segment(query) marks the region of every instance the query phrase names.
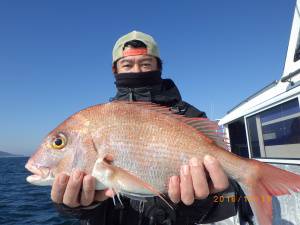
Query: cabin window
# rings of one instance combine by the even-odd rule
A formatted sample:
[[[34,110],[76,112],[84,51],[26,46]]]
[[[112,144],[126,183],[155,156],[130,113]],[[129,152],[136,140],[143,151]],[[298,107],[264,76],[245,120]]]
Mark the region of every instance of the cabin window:
[[[256,123],[257,117],[255,116],[253,116],[249,118],[248,117],[247,122],[248,134],[250,142],[250,147],[252,155],[252,157],[256,158],[261,156],[260,151],[259,141],[257,127],[257,121]]]
[[[289,101],[252,116],[247,118],[247,125],[249,141],[252,157],[257,158],[300,158],[300,110],[299,105],[298,98]]]
[[[247,144],[246,131],[245,127],[244,118],[241,118],[229,124],[228,125],[229,136],[230,138],[231,151],[236,154],[240,156],[249,158],[249,154]]]
[[[296,49],[294,55],[294,62],[298,61],[300,58],[300,38],[299,33],[298,31],[298,36],[297,40]]]
[[[300,58],[300,47],[299,45],[296,49],[294,56],[294,62],[298,61]]]

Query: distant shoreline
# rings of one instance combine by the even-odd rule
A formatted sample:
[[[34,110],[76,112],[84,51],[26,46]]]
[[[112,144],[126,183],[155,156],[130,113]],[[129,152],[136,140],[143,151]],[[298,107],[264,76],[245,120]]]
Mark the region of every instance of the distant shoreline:
[[[0,156],[0,158],[24,158],[25,156],[25,158],[30,156],[16,155],[14,156]]]
[[[20,157],[28,157],[23,155],[18,155],[6,152],[2,151],[0,151],[0,158],[5,158]]]

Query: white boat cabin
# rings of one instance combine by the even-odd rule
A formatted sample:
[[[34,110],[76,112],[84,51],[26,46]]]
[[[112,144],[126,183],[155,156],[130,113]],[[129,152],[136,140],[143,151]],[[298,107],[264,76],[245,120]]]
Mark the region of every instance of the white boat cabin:
[[[272,82],[268,85],[242,102],[221,119],[219,123],[224,126],[230,141],[232,152],[245,157],[253,158],[268,162],[275,162],[293,164],[300,164],[300,109],[299,105],[300,95],[300,37],[299,33],[300,29],[300,15],[299,13],[300,1],[298,0],[296,6],[284,70],[280,79]]]
[[[300,0],[297,0],[294,15],[286,59],[284,69],[278,80],[272,82],[268,85],[252,95],[239,104],[230,111],[220,120],[219,124],[223,126],[231,146],[231,151],[243,157],[251,158],[269,163],[280,168],[300,174],[300,75]],[[273,224],[278,225],[286,224],[291,225],[300,225],[300,193],[276,197],[273,197]],[[238,216],[214,224],[221,225],[240,224]]]

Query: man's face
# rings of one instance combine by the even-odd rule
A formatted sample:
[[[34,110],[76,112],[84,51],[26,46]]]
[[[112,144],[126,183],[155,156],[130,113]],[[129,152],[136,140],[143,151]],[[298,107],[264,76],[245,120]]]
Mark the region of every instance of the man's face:
[[[136,55],[134,56],[127,56],[117,61],[117,73],[132,73],[155,71],[158,70],[157,60],[155,57],[147,55]]]

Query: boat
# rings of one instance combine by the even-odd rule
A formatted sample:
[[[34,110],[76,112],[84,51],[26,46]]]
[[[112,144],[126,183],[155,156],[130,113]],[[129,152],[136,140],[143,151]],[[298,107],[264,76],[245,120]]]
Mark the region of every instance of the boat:
[[[300,174],[300,69],[300,0],[297,0],[296,3],[288,48],[283,71],[278,80],[272,81],[269,84],[247,98],[231,109],[224,117],[220,119],[219,124],[224,130],[226,136],[230,144],[232,152],[243,157],[249,158],[261,161],[295,173]],[[294,193],[290,195],[281,196],[272,198],[273,210],[273,224],[276,225],[300,225],[300,193]],[[214,224],[217,225],[225,225],[248,224],[240,222],[239,215]]]

